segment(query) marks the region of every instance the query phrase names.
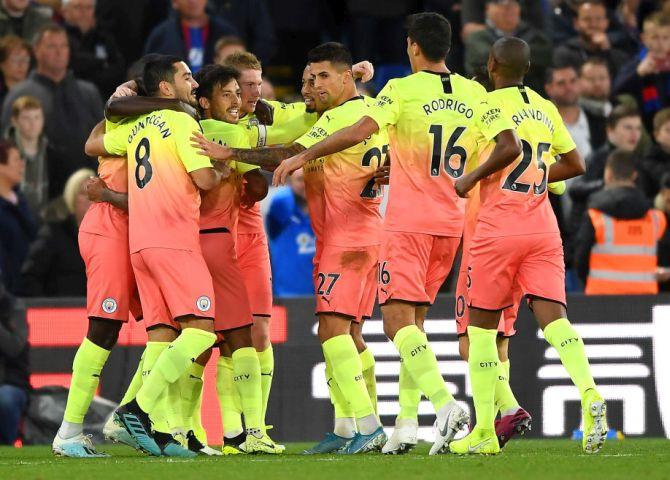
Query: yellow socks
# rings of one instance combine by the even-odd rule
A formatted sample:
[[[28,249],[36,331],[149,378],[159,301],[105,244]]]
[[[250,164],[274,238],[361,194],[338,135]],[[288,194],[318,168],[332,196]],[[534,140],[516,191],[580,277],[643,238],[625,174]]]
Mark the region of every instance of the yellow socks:
[[[425,335],[414,325],[408,325],[397,332],[393,341],[400,354],[403,364],[411,376],[415,383],[431,402],[437,412],[454,398],[447,389],[444,381],[439,371],[436,358]]]
[[[402,419],[408,419],[417,420],[418,416],[418,409],[421,398],[421,391],[417,386],[401,359],[399,378],[399,396],[400,412],[397,418]]]
[[[350,405],[344,397],[333,375],[331,362],[326,357],[326,379],[329,391],[331,402],[334,408],[335,417],[333,433],[341,437],[348,438],[352,438],[357,431],[354,415]]]
[[[547,341],[557,350],[562,363],[569,374],[573,382],[578,388],[582,397],[588,389],[595,389],[595,383],[591,374],[588,359],[585,352],[583,341],[577,332],[567,318],[562,318],[552,322],[544,328],[544,335]]]
[[[514,413],[519,407],[518,402],[513,393],[509,382],[510,362],[508,360],[504,362],[499,362],[494,396],[495,408],[495,412],[500,411],[501,415],[502,416]]]
[[[101,372],[108,358],[110,351],[102,348],[92,342],[88,338],[84,338],[74,358],[72,369],[73,373],[64,416],[64,421],[72,423],[82,424],[98,385]]]
[[[356,418],[363,418],[374,414],[374,410],[363,378],[361,362],[352,337],[348,334],[334,337],[323,342],[322,346],[325,356],[331,364],[333,375],[345,399],[350,403]]]
[[[367,391],[371,401],[375,414],[377,414],[377,397],[376,388],[375,365],[375,359],[370,349],[368,348],[359,354],[361,362],[362,370],[363,375]]]
[[[263,430],[262,413],[263,409],[262,404],[261,376],[260,371],[260,364],[257,352],[253,347],[245,347],[239,349],[232,353],[233,373],[233,380],[240,397],[245,424],[247,430]]]
[[[260,365],[262,398],[262,413],[261,417],[263,425],[265,427],[267,409],[273,377],[274,367],[274,355],[272,345],[270,345],[267,349],[261,352],[258,352],[258,357]]]
[[[242,410],[240,397],[233,380],[233,363],[231,358],[222,356],[217,360],[217,393],[219,400],[223,427],[225,438],[233,438],[243,432],[242,419]]]
[[[494,421],[495,417],[494,406],[494,395],[499,365],[498,353],[496,343],[497,329],[486,329],[470,326],[467,329],[470,343],[468,364],[470,373],[470,379],[473,391],[473,399],[476,415],[476,428],[480,430],[494,430]]]
[[[186,328],[182,332],[159,357],[151,372],[146,378],[136,397],[140,408],[150,414],[169,384],[176,382],[179,378],[202,353],[213,345],[217,335],[203,330],[192,328]]]

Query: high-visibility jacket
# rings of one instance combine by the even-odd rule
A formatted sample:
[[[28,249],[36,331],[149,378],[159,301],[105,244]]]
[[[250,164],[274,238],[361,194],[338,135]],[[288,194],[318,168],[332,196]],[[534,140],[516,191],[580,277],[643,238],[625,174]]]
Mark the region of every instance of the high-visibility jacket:
[[[585,293],[591,295],[618,294],[658,294],[658,284],[655,277],[658,262],[657,251],[657,243],[663,234],[666,227],[666,220],[661,211],[650,209],[644,217],[637,219],[620,219],[609,216],[596,209],[589,209],[588,213],[595,231],[595,243],[591,250],[588,274]]]

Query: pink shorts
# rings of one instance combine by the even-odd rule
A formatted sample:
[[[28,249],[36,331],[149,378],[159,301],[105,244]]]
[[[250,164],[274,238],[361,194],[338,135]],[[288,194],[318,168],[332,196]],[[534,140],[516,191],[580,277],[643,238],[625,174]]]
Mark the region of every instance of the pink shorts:
[[[78,237],[79,247],[81,256],[86,266],[87,286],[87,314],[89,318],[97,318],[127,322],[130,312],[136,320],[142,320],[142,310],[130,259],[128,240],[108,237],[80,231]]]
[[[251,234],[236,234],[236,249],[239,266],[248,294],[250,308],[253,315],[263,317],[271,317],[272,309],[272,279],[267,239],[265,233],[255,233]]]
[[[503,237],[487,237],[473,238],[470,248],[469,270],[471,282],[469,288],[469,306],[486,310],[500,310],[513,306],[517,289],[532,300],[534,298],[553,301],[566,306],[564,257],[561,239],[558,234],[533,234]]]
[[[467,270],[460,270],[457,283],[456,296],[455,317],[457,325],[457,333],[459,336],[466,335],[469,322],[468,274]],[[523,295],[522,291],[516,286],[513,296],[514,303],[513,306],[503,310],[498,327],[498,334],[506,337],[512,337],[516,332],[515,327],[518,311]]]
[[[371,316],[375,301],[376,293],[376,280],[378,261],[379,245],[360,247],[345,247],[325,246],[316,267],[316,273],[314,286],[316,302],[316,313],[335,313],[350,317],[353,321],[358,322]]]
[[[185,316],[193,316],[203,318],[214,318],[215,309],[214,294],[211,276],[201,253],[167,248],[147,248],[131,254],[131,260],[142,304],[147,329],[159,325],[180,329],[178,319]]]
[[[203,256],[212,277],[216,308],[215,312],[214,329],[218,332],[247,326],[253,324],[253,319],[249,305],[248,296],[236,255],[234,236],[228,231],[212,231],[200,234],[200,240]]]
[[[440,288],[449,274],[461,240],[461,237],[444,237],[425,234],[386,231],[384,237],[379,262],[378,292],[380,306],[391,300],[397,300],[411,302],[417,304],[429,305],[433,303]]]

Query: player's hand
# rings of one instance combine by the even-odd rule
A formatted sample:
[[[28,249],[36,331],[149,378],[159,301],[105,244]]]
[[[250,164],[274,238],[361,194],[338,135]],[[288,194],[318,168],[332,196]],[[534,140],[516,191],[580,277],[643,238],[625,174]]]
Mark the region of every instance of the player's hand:
[[[90,177],[86,182],[85,189],[87,196],[90,201],[98,203],[100,202],[104,202],[103,196],[105,191],[107,189],[106,185],[103,180],[98,177]]]
[[[372,63],[368,61],[364,61],[356,63],[352,66],[352,70],[354,79],[360,79],[362,83],[366,83],[372,79],[374,75],[374,67]]]
[[[198,149],[198,153],[216,161],[226,161],[231,159],[232,155],[232,149],[209,140],[199,132],[194,132],[190,139],[192,143],[191,144],[193,148]]]
[[[374,177],[376,185],[388,185],[390,177],[390,163],[385,165],[380,165],[374,173]]]
[[[273,125],[273,118],[274,110],[271,104],[269,104],[266,100],[261,99],[256,102],[254,113],[261,124],[266,125]]]
[[[137,85],[134,80],[130,80],[118,86],[115,91],[111,96],[110,99],[125,97],[132,96],[137,96]]]
[[[294,156],[287,159],[283,160],[275,170],[273,177],[273,186],[277,187],[285,184],[288,176],[298,169],[302,168],[305,162],[301,154],[298,154]]]
[[[232,169],[228,163],[226,162],[221,162],[217,161],[216,163],[215,161],[213,167],[221,173],[221,179],[223,180],[228,178],[232,173]]]
[[[473,189],[476,183],[470,175],[465,175],[457,180],[454,185],[457,195],[462,198],[468,198],[468,192]]]

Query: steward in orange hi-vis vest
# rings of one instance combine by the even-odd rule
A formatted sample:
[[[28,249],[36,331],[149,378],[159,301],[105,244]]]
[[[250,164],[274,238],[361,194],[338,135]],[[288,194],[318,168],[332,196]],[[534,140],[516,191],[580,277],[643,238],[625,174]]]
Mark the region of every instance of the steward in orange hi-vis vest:
[[[592,207],[588,213],[595,231],[595,243],[591,250],[585,293],[591,295],[614,294],[658,294],[658,284],[655,277],[657,266],[657,243],[666,228],[666,219],[660,211],[650,209],[644,217],[636,219],[619,219],[608,215]]]

